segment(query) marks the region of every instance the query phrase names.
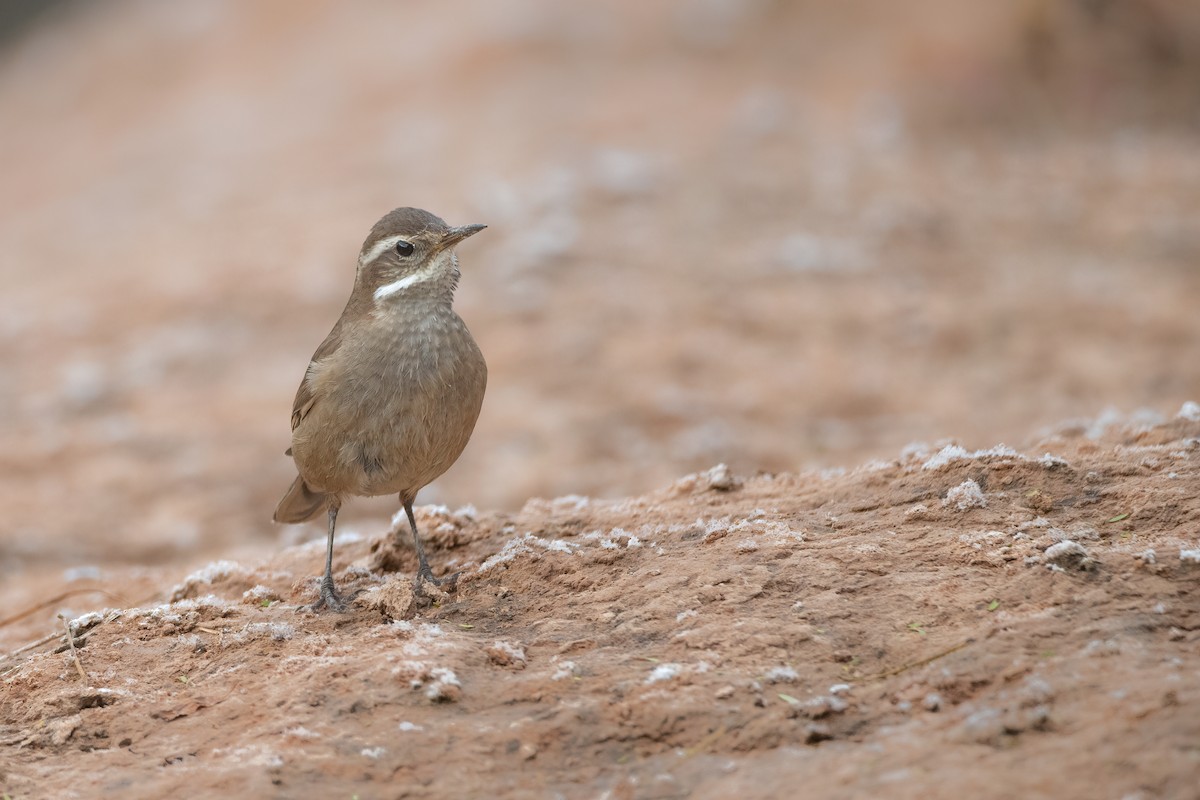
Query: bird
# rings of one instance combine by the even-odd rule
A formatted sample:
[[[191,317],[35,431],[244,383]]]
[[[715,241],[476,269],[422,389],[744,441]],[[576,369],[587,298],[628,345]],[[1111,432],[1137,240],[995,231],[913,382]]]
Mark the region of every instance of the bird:
[[[425,583],[455,585],[458,574],[438,580],[430,568],[412,510],[418,492],[448,470],[465,449],[481,411],[487,380],[487,364],[471,333],[452,305],[460,274],[455,246],[487,227],[480,224],[451,227],[440,217],[421,209],[403,206],[388,213],[373,226],[359,252],[353,288],[343,313],[313,355],[295,396],[291,418],[292,442],[285,454],[292,457],[298,474],[273,513],[275,522],[297,524],[327,513],[328,534],[325,571],[313,610],[347,611],[348,602],[336,589],[332,571],[335,529],[339,509],[349,497],[397,494],[406,514],[418,560],[417,593]]]

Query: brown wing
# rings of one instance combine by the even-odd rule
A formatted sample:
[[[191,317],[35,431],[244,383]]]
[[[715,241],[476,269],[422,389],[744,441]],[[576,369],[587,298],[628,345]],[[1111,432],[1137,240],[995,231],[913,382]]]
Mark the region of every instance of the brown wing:
[[[331,355],[339,348],[342,342],[341,328],[342,324],[340,319],[313,355],[297,390],[294,400],[291,421],[291,428],[293,432],[311,410],[316,400],[309,383],[309,371],[314,363]]]

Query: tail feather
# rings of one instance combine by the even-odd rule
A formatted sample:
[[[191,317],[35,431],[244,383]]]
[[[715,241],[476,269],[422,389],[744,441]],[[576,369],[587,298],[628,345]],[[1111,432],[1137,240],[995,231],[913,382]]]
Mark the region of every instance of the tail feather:
[[[327,494],[311,490],[300,476],[297,477],[288,491],[279,503],[273,515],[273,521],[292,524],[304,522],[315,517],[326,508],[329,498]]]

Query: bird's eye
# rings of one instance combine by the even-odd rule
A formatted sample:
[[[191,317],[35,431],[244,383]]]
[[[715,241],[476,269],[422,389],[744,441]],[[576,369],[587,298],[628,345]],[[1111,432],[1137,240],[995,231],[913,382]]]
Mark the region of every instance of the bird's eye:
[[[412,254],[414,250],[414,246],[412,243],[405,241],[399,241],[396,246],[396,251],[401,258]]]

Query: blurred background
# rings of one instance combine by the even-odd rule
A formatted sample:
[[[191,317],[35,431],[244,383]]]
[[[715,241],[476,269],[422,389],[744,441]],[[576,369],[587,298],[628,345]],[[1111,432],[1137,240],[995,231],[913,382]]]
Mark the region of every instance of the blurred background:
[[[423,206],[454,224],[487,222],[489,230],[460,248],[463,276],[458,303],[492,368],[483,415],[466,454],[417,501],[515,510],[531,496],[639,494],[724,460],[740,472],[798,470],[894,458],[909,441],[953,438],[970,447],[1028,443],[1046,428],[1115,411],[1172,414],[1200,388],[1200,4],[1160,0],[929,1],[918,4],[784,0],[630,0],[585,4],[540,0],[418,2],[278,0],[121,0],[8,2],[0,18],[0,570],[58,576],[79,565],[188,563],[323,533],[272,526],[269,515],[295,473],[286,457],[292,397],[310,356],[339,314],[351,287],[359,245],[376,218],[397,205]],[[395,498],[352,503],[343,518],[372,535],[386,529]]]

